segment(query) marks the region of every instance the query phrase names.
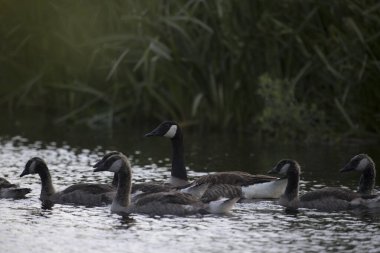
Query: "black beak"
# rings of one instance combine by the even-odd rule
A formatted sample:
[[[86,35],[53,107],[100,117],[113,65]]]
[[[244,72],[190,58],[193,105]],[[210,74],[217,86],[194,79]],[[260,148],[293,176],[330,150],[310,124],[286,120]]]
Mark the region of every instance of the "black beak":
[[[93,172],[106,171],[107,171],[107,168],[103,165],[105,164],[100,164],[100,166],[95,168],[93,171]]]
[[[20,177],[22,177],[29,174],[28,170],[26,167],[20,175]]]
[[[353,171],[355,168],[353,166],[352,167],[350,163],[346,164],[342,169],[341,168],[339,172],[341,173],[346,172]]]
[[[276,167],[273,168],[266,173],[268,174],[277,174]]]
[[[100,167],[99,166],[103,164],[103,161],[101,160],[97,162],[91,167],[96,168]]]
[[[144,135],[145,137],[158,136],[162,135],[160,132],[160,127],[158,127],[156,128],[152,131]]]

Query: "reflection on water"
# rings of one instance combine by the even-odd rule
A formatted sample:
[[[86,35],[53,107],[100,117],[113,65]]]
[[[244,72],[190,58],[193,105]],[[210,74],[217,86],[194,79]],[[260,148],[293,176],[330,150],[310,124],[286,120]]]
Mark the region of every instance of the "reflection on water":
[[[122,217],[109,213],[109,207],[88,208],[81,206],[56,205],[51,209],[43,209],[39,200],[40,181],[37,175],[18,178],[27,160],[34,156],[44,157],[50,168],[54,185],[58,190],[78,182],[111,182],[112,175],[93,173],[91,166],[103,153],[103,148],[83,145],[85,149],[57,143],[30,142],[20,137],[0,140],[0,175],[15,183],[32,188],[28,198],[16,200],[0,199],[0,252],[168,252],[298,252],[302,251],[315,252],[377,252],[380,246],[380,210],[365,210],[335,213],[326,213],[303,209],[295,213],[288,213],[273,200],[259,201],[255,200],[237,204],[230,215],[220,216],[215,215],[180,217],[171,216],[155,217],[140,215]],[[189,173],[191,177],[196,177],[215,168],[241,170],[264,173],[282,157],[297,155],[304,165],[303,180],[301,186],[303,191],[334,184],[355,187],[358,180],[358,175],[341,176],[337,172],[339,166],[350,158],[360,148],[344,149],[317,149],[313,151],[295,148],[267,148],[223,143],[224,150],[215,150],[210,142],[202,143],[198,140],[197,145],[189,142],[187,159],[190,166]],[[129,154],[133,163],[134,181],[154,180],[162,180],[169,176],[170,159],[166,159],[170,153],[169,144],[162,140],[146,143],[142,141],[117,144],[106,149],[119,149]],[[371,153],[375,161],[380,161],[379,153]],[[124,150],[120,148],[121,144],[129,147]]]

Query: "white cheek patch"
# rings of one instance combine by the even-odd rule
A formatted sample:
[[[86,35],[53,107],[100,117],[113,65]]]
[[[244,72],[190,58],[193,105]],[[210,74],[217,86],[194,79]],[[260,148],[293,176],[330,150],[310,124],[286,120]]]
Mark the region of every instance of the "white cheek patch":
[[[35,174],[36,172],[35,173],[36,165],[36,161],[33,161],[29,167],[29,173],[31,174]]]
[[[288,164],[286,164],[281,168],[279,173],[282,174],[286,174],[290,165]]]
[[[175,135],[177,131],[177,127],[176,125],[172,125],[169,130],[165,133],[164,137],[171,138],[173,138]]]
[[[118,160],[117,160],[114,162],[113,163],[109,169],[108,170],[108,171],[113,172],[118,172],[122,166],[122,160],[120,159]]]
[[[365,158],[361,160],[356,168],[357,171],[361,171],[365,170],[369,163],[369,160],[366,158]]]

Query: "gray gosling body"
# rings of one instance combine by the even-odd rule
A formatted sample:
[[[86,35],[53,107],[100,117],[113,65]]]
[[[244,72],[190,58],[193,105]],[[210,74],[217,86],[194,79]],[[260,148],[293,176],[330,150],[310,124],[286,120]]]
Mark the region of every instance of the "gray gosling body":
[[[334,211],[347,210],[357,206],[357,202],[361,200],[361,194],[343,188],[335,187],[327,187],[306,193],[299,197],[299,187],[300,173],[301,169],[299,164],[294,160],[286,159],[278,162],[276,166],[269,173],[278,173],[284,175],[289,179],[284,193],[279,200],[279,204],[290,210],[294,210],[300,208],[316,209],[322,211]]]
[[[120,153],[111,156],[102,164],[95,169],[94,172],[103,171],[110,171],[118,174],[118,183],[117,192],[111,206],[111,212],[121,215],[128,215],[131,213],[139,213],[151,215],[183,215],[213,213],[219,214],[222,213],[228,213],[239,198],[229,199],[222,199],[208,203],[204,203],[200,201],[195,197],[189,194],[183,193],[176,191],[162,192],[148,193],[141,197],[135,201],[131,201],[132,177],[132,171],[128,158]]]
[[[91,206],[101,206],[112,203],[113,196],[115,195],[115,188],[110,185],[104,184],[82,183],[73,185],[57,193],[53,185],[51,176],[47,165],[44,160],[38,157],[34,157],[27,162],[23,171],[20,176],[21,177],[31,174],[39,174],[41,181],[41,187],[40,200],[42,201],[42,205],[46,207],[50,207],[55,204],[69,204]]]
[[[14,184],[11,184],[10,182],[3,178],[0,178],[0,198],[11,198],[15,199],[24,198],[27,193],[31,192],[31,189],[29,188],[21,188]]]
[[[170,121],[164,121],[152,131],[144,136],[146,137],[155,136],[162,136],[170,139],[172,144],[172,157],[171,182],[182,182],[175,185],[180,189],[188,187],[195,187],[204,184],[210,185],[201,199],[206,202],[222,197],[231,198],[236,197],[248,199],[259,198],[279,198],[284,191],[287,183],[287,178],[279,179],[275,177],[263,175],[254,175],[244,172],[239,171],[219,172],[203,176],[189,183],[185,166],[183,139],[182,131],[180,127],[176,122]]]

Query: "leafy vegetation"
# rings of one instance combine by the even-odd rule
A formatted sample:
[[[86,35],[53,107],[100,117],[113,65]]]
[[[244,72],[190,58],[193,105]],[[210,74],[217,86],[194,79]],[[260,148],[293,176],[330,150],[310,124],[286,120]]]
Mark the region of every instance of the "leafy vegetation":
[[[15,115],[26,108],[42,111],[51,116],[57,124],[72,123],[111,127],[115,124],[150,122],[169,118],[207,130],[241,130],[286,140],[334,140],[349,137],[367,137],[380,136],[380,87],[377,83],[380,78],[380,4],[374,0],[346,0],[328,1],[306,0],[252,0],[232,1],[216,0],[118,1],[85,0],[77,1],[60,0],[12,1],[0,0],[0,104]]]

